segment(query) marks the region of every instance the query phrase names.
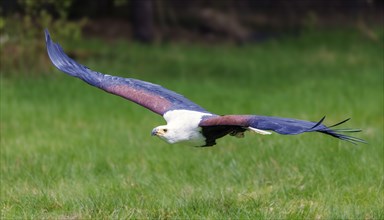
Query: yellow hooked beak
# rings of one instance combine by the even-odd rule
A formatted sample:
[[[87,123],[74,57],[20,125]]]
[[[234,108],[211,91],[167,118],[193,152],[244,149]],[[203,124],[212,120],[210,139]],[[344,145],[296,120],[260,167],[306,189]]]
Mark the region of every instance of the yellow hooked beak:
[[[154,128],[151,133],[152,136],[164,136],[167,131],[168,130],[164,129]]]

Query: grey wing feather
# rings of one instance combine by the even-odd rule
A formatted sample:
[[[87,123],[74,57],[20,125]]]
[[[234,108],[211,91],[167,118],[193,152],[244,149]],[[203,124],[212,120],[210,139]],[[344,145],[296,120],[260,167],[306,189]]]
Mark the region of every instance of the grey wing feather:
[[[135,79],[107,75],[92,70],[85,66],[78,63],[66,55],[62,48],[59,44],[52,42],[48,30],[45,30],[45,35],[48,55],[55,67],[69,75],[79,78],[91,85],[99,88],[113,94],[120,96],[136,103],[158,114],[162,115],[169,110],[184,109],[204,112],[208,112],[203,108],[181,95],[170,90],[166,89],[159,85]]]

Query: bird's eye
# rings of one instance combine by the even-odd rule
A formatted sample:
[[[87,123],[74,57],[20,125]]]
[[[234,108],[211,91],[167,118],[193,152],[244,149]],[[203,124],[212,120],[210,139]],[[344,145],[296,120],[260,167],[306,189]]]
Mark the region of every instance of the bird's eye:
[[[164,132],[167,132],[167,129],[163,129]]]

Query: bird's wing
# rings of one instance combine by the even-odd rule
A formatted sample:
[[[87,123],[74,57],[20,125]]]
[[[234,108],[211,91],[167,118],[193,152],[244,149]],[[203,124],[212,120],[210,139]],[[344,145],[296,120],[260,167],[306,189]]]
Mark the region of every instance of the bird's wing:
[[[99,88],[107,92],[117,95],[134,102],[156,113],[161,115],[170,110],[185,109],[203,112],[207,112],[206,110],[179,94],[164,88],[162,86],[139,80],[130,78],[125,78],[107,75],[92,70],[87,67],[76,62],[65,54],[61,46],[57,43],[52,42],[48,30],[45,30],[45,34],[47,50],[49,57],[54,65],[60,70],[67,74],[81,79],[91,85]]]
[[[203,127],[214,126],[237,126],[261,133],[262,134],[268,134],[264,131],[273,131],[280,134],[289,135],[293,135],[302,133],[307,132],[320,132],[355,144],[359,142],[366,143],[364,140],[343,134],[341,132],[359,132],[362,130],[356,129],[331,129],[334,127],[344,123],[350,119],[347,119],[336,124],[328,127],[321,123],[324,121],[325,117],[324,117],[318,122],[313,122],[295,119],[287,118],[265,116],[249,115],[227,115],[225,116],[208,116],[203,118],[199,125],[199,126]]]

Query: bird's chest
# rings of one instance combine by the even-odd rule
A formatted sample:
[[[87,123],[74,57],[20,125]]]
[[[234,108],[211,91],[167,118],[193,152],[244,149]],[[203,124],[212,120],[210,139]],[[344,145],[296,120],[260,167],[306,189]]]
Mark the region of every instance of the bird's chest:
[[[202,133],[202,129],[198,126],[198,122],[196,123],[191,123],[185,122],[187,123],[175,123],[177,124],[169,123],[168,125],[174,133],[172,136],[174,142],[184,142],[188,144],[189,145],[196,146],[200,146],[205,145],[205,138]]]
[[[164,117],[168,123],[167,125],[171,128],[174,132],[173,136],[174,142],[185,142],[193,146],[201,146],[205,145],[205,138],[202,133],[202,129],[199,126],[201,119],[204,115],[210,115],[206,113],[184,110],[176,110],[165,113]]]

